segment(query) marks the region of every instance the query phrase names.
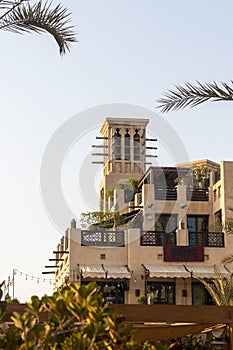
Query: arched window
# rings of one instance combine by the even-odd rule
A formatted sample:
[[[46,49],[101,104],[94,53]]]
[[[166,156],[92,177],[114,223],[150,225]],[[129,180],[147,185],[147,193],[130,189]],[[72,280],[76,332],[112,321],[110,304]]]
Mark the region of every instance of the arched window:
[[[134,136],[134,161],[140,161],[140,137],[138,133],[138,131],[136,128]]]
[[[126,129],[125,140],[125,160],[130,160],[130,136],[128,132],[130,130]]]
[[[120,129],[118,128],[117,127],[116,131],[113,136],[114,138],[114,156],[115,160],[121,160],[121,138]]]

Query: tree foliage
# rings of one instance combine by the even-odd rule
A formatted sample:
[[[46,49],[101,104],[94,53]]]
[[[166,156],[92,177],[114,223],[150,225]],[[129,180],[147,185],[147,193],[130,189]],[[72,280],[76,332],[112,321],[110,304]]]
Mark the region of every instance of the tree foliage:
[[[128,180],[127,180],[129,184],[129,189],[133,189],[131,190],[135,193],[134,194],[138,192],[138,187],[137,189],[138,183],[139,181],[135,178],[128,178]]]
[[[221,224],[222,228],[225,232],[225,233],[229,234],[233,234],[233,218],[231,217],[227,217],[224,222],[225,223]],[[225,265],[229,265],[233,263],[233,254],[229,254],[229,255],[222,259],[222,263]]]
[[[14,321],[14,327],[6,329],[1,328],[0,333],[0,348],[4,350],[53,350],[57,349],[66,350],[106,350],[135,349],[154,350],[157,348],[149,344],[141,344],[132,337],[131,325],[125,323],[123,317],[116,314],[114,310],[104,303],[104,300],[101,294],[97,292],[96,283],[91,283],[85,286],[79,286],[73,282],[68,286],[64,286],[51,296],[45,296],[41,298],[34,296],[31,297],[31,302],[27,304],[27,310],[21,315],[15,312],[12,314],[7,313],[7,304],[3,301],[0,302],[0,324],[10,320]]]
[[[106,191],[105,195],[106,199],[113,197],[115,189],[122,189],[130,191],[132,194],[132,198],[138,191],[138,190],[137,186],[139,181],[135,178],[128,178],[127,180],[123,180],[123,181],[118,183],[115,188],[113,188]]]
[[[209,175],[210,171],[206,165],[192,165],[189,170],[181,177],[174,179],[174,184],[186,185],[187,187],[196,189],[199,188],[205,188],[206,186],[206,182],[209,177]]]
[[[178,110],[183,109],[187,107],[194,107],[209,100],[214,101],[233,101],[233,81],[231,80],[230,84],[225,83],[217,84],[216,82],[208,83],[201,83],[197,81],[197,86],[190,83],[185,83],[184,86],[178,85],[176,86],[176,90],[168,90],[168,92],[164,93],[164,97],[158,99],[159,106],[158,107],[162,113],[166,113],[173,110]]]
[[[149,342],[142,343],[138,341],[134,340],[132,325],[125,322],[123,317],[115,313],[114,309],[105,304],[102,294],[98,292],[94,282],[84,286],[80,286],[73,282],[68,285],[65,285],[50,296],[45,296],[41,298],[32,295],[31,300],[27,305],[26,311],[22,314],[7,311],[8,304],[4,301],[0,301],[0,349],[3,350],[106,350],[158,350],[181,349],[185,348],[194,349],[212,349],[208,340],[204,342],[200,339],[190,336],[175,340],[172,340],[170,346],[158,341],[151,345]],[[5,322],[13,321],[14,325],[10,328],[5,328]],[[4,284],[1,283],[0,290]]]
[[[213,336],[208,334],[207,338],[204,340],[200,335],[199,337],[191,335],[184,337],[183,337],[176,342],[176,347],[174,344],[174,349],[186,349],[205,350],[213,350],[214,348],[213,344],[212,346]]]
[[[76,41],[76,35],[73,30],[73,26],[70,25],[70,14],[66,8],[59,4],[52,8],[52,3],[47,1],[44,3],[40,0],[32,5],[30,4],[30,0],[0,0],[0,30],[9,31],[15,33],[35,32],[41,34],[47,32],[53,36],[59,46],[60,54],[66,53],[70,48],[70,44]]]
[[[108,228],[117,227],[124,224],[126,222],[126,218],[115,211],[94,211],[96,212],[91,212],[81,213],[80,218],[81,222],[85,225],[91,228],[97,226],[103,228]]]

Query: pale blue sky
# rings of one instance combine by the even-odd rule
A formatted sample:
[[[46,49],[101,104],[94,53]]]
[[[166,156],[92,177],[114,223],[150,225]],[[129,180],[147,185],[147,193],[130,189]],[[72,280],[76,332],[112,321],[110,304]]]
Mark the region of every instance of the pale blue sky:
[[[73,22],[76,26],[79,42],[72,47],[71,53],[61,58],[54,41],[47,35],[41,36],[34,34],[16,35],[4,32],[0,33],[1,50],[0,69],[1,126],[0,131],[1,166],[0,179],[1,207],[0,221],[1,243],[0,266],[0,281],[12,273],[13,268],[33,276],[43,277],[41,273],[61,235],[52,224],[46,214],[41,200],[39,179],[41,160],[46,146],[51,136],[61,124],[83,109],[104,103],[121,102],[136,104],[154,110],[158,99],[164,91],[186,81],[229,81],[232,77],[233,46],[232,41],[233,33],[232,23],[233,5],[232,1],[198,1],[117,0],[94,0],[70,1],[62,1],[73,13]],[[232,159],[233,136],[232,103],[209,103],[193,109],[164,115],[181,137],[192,159],[208,158],[218,162],[224,159]],[[21,301],[28,300],[30,295],[51,292],[51,285],[27,280],[22,276],[16,274],[15,294]],[[75,179],[79,171],[78,163],[67,172]],[[70,185],[66,176],[64,182],[65,196],[69,198]],[[82,201],[77,200],[77,217],[83,209]],[[87,141],[83,147],[83,152],[90,152],[89,146]],[[166,160],[160,159],[162,164]]]

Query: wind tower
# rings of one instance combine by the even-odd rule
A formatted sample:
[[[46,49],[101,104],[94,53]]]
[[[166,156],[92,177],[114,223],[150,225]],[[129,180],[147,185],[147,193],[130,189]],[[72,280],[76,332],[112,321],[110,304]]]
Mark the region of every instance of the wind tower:
[[[146,129],[149,119],[122,118],[116,118],[110,117],[105,119],[100,131],[102,137],[95,137],[98,139],[103,139],[103,145],[94,145],[91,147],[102,148],[101,153],[93,153],[93,155],[103,157],[101,162],[95,161],[94,164],[103,164],[103,177],[99,185],[100,201],[103,204],[101,209],[106,210],[106,206],[105,202],[107,192],[115,188],[130,178],[140,179],[145,172],[146,164],[152,164],[150,163],[146,163],[146,148],[155,149],[157,147],[146,147],[146,141],[157,141],[154,139],[146,139]],[[151,157],[156,157],[154,156],[148,155]]]

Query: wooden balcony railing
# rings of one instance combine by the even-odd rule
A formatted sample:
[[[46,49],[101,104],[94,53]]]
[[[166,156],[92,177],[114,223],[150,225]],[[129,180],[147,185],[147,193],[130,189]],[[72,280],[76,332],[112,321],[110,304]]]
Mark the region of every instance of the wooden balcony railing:
[[[220,248],[224,247],[224,233],[222,232],[189,232],[189,245],[191,246],[195,246],[214,247],[220,247]]]
[[[174,232],[166,233],[168,232],[160,231],[143,231],[141,235],[141,246],[165,246],[169,245],[174,246],[176,245],[176,233]]]
[[[192,189],[188,189],[187,187],[187,191],[186,193],[188,202],[189,201],[208,201],[209,199],[209,193],[208,188]]]
[[[110,231],[104,230],[82,230],[81,233],[81,245],[84,246],[97,246],[101,247],[102,246],[107,247],[105,246],[117,247],[121,247],[125,246],[124,231]]]
[[[171,188],[163,187],[155,187],[155,200],[177,200],[177,191],[176,187]]]

